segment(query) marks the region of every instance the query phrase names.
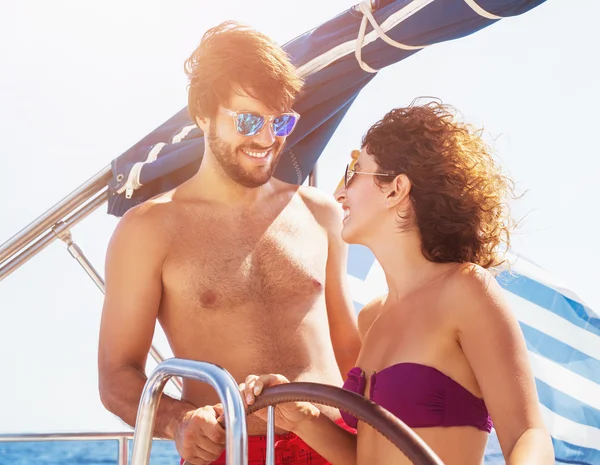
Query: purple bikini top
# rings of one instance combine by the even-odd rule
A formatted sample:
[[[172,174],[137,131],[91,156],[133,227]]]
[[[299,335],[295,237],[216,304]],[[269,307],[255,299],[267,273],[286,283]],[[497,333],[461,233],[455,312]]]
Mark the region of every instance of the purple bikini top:
[[[457,382],[435,368],[415,363],[406,362],[393,365],[371,375],[369,398],[389,411],[412,428],[443,426],[472,426],[489,433],[493,425],[483,399],[477,397]],[[358,366],[349,371],[347,380],[344,384],[344,389],[365,396],[366,376]],[[349,427],[357,428],[357,418],[342,411],[342,417]]]

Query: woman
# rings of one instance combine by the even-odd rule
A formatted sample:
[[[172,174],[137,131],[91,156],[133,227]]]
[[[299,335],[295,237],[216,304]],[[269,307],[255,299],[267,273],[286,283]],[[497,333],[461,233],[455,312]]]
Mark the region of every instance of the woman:
[[[535,386],[520,328],[502,296],[502,291],[488,269],[502,263],[501,249],[508,247],[510,222],[505,202],[511,182],[501,174],[479,132],[467,124],[457,122],[448,106],[437,103],[394,109],[367,131],[355,166],[347,168],[344,185],[335,193],[344,210],[342,237],[346,242],[370,247],[385,272],[389,292],[366,305],[357,318],[363,346],[355,367],[348,374],[344,388],[368,397],[394,413],[424,439],[447,465],[482,464],[492,420],[507,464],[554,464],[552,443],[542,421]],[[276,424],[294,432],[335,465],[402,464],[411,462],[371,427],[342,412],[347,424],[358,428],[355,437],[323,416],[311,404],[299,403],[278,406]],[[241,388],[249,404],[267,386],[288,381],[281,375],[250,376]]]

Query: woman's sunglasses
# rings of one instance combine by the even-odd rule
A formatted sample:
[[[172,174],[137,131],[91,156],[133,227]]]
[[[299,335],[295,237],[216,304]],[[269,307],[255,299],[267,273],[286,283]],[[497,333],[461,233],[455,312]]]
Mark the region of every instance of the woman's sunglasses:
[[[234,125],[236,130],[239,135],[249,137],[257,135],[264,126],[266,122],[271,125],[273,134],[277,137],[285,137],[290,135],[294,129],[300,117],[296,112],[288,112],[275,115],[265,115],[244,111],[235,112],[231,110],[221,107],[222,112],[232,117],[234,121]]]
[[[357,171],[350,167],[350,163],[346,167],[344,178],[344,188],[347,189],[349,185],[351,180],[355,174],[359,174],[377,176],[394,177],[397,175],[392,174]]]

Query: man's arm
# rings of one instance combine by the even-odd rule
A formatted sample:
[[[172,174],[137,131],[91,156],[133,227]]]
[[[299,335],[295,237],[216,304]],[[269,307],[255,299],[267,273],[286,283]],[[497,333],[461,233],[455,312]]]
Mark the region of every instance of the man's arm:
[[[166,241],[159,222],[153,220],[155,213],[153,205],[143,205],[128,212],[119,223],[110,241],[106,259],[106,291],[101,322],[98,360],[100,397],[105,407],[128,424],[134,426],[141,393],[147,378],[145,374],[145,364],[152,341],[162,293],[161,271],[166,249]],[[156,422],[155,436],[173,439],[175,434],[174,426],[180,422],[186,414],[197,409],[193,405],[162,395]]]
[[[337,362],[344,379],[349,370],[354,367],[361,347],[361,342],[357,326],[357,318],[353,303],[350,296],[347,278],[347,263],[348,247],[341,237],[343,215],[340,206],[332,199],[328,198],[325,204],[325,217],[328,236],[328,256],[327,260],[325,294],[331,338]]]

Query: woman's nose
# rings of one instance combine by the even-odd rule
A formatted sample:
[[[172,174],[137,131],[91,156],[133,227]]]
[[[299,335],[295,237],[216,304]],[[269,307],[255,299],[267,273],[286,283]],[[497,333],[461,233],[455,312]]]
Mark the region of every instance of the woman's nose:
[[[345,201],[346,197],[346,191],[345,187],[342,183],[339,188],[335,191],[334,196],[337,202],[342,203]]]

